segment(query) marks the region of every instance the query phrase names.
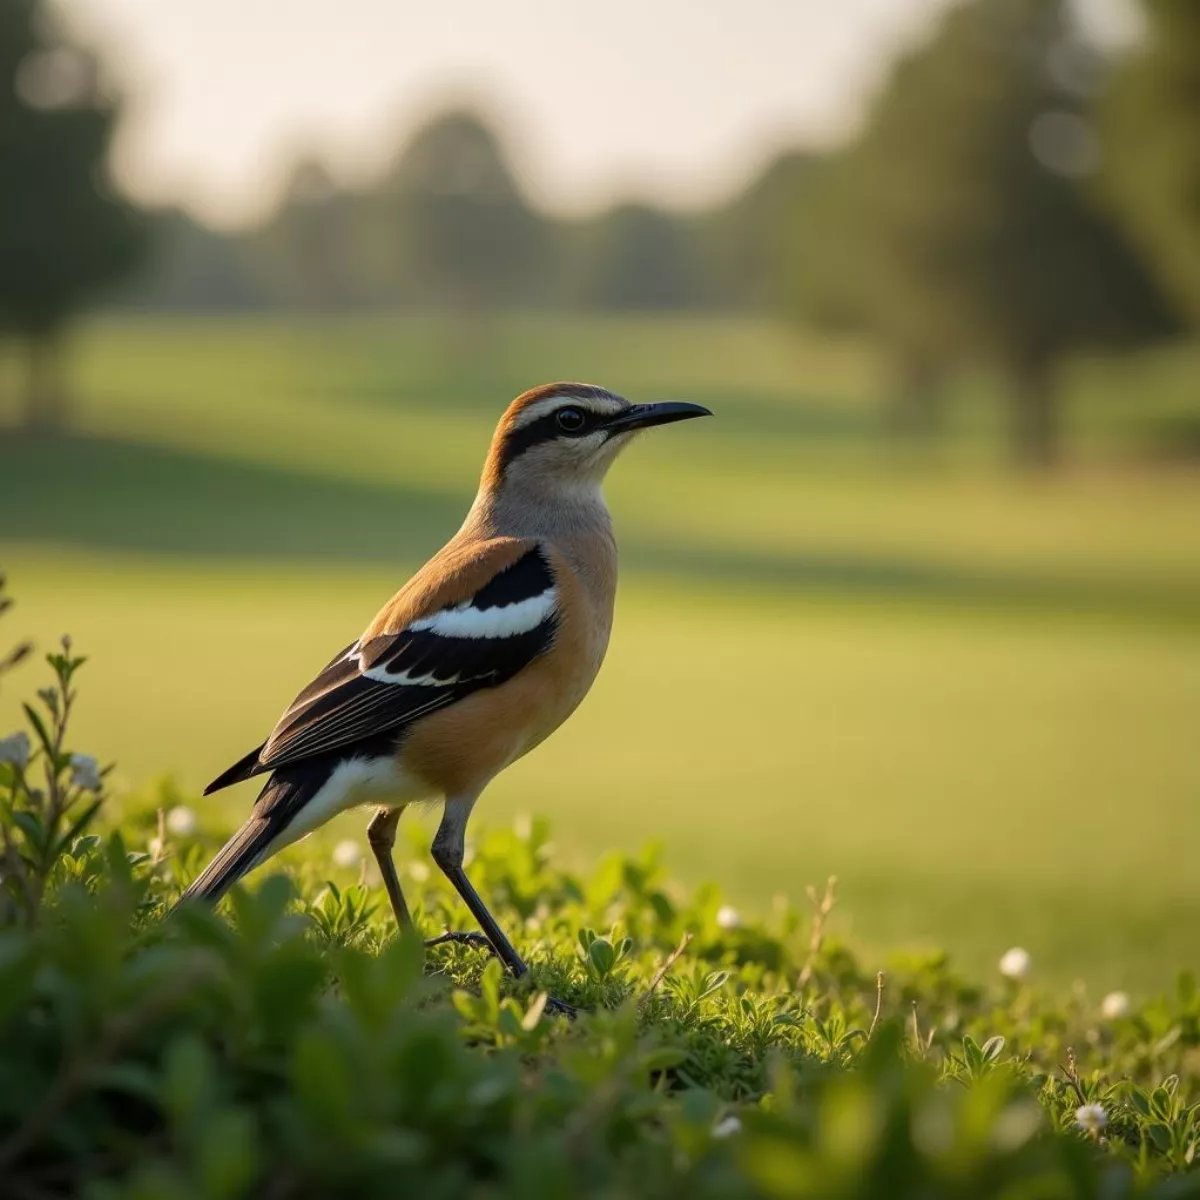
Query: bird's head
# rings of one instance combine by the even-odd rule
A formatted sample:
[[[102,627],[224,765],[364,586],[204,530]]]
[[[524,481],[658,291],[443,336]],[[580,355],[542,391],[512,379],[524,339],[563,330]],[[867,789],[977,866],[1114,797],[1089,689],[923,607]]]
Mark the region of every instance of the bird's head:
[[[552,383],[525,392],[510,405],[496,428],[484,472],[483,484],[486,489],[529,488],[541,494],[564,494],[597,488],[614,459],[639,431],[650,427],[712,414],[697,404],[677,402],[634,404],[604,388],[578,383]]]

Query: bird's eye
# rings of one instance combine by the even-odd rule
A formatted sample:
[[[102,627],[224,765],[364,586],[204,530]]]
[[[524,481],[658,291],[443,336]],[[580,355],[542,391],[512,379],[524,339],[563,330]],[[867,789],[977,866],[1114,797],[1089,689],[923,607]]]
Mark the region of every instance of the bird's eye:
[[[586,424],[586,416],[581,409],[574,407],[566,407],[557,411],[556,417],[557,423],[562,432],[573,434],[580,432]]]

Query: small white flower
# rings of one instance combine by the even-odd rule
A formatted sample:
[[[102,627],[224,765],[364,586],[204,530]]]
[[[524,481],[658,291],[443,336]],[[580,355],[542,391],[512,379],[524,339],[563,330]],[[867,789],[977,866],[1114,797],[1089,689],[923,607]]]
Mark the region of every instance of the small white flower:
[[[27,766],[30,758],[31,748],[29,737],[24,731],[19,731],[0,740],[0,764],[8,763],[13,765],[22,772]]]
[[[346,839],[337,843],[332,854],[332,858],[335,865],[340,868],[349,869],[358,865],[362,858],[362,852],[359,843],[352,839]]]
[[[742,1128],[742,1123],[736,1115],[728,1115],[715,1125],[712,1131],[712,1137],[719,1139],[728,1138],[740,1132]]]
[[[99,791],[102,784],[98,762],[94,757],[82,754],[73,754],[70,759],[71,773],[71,781],[75,786],[88,791]]]
[[[721,906],[718,910],[715,918],[717,925],[724,930],[732,930],[738,928],[741,923],[740,913],[733,907],[727,904]]]
[[[1031,955],[1022,947],[1013,947],[1004,953],[999,962],[999,969],[1002,975],[1015,981],[1023,980],[1029,975],[1032,965]]]
[[[1087,1104],[1078,1108],[1075,1113],[1075,1120],[1079,1126],[1090,1134],[1096,1136],[1105,1129],[1108,1123],[1108,1117],[1103,1107],[1098,1104]]]
[[[413,880],[419,883],[428,880],[430,874],[428,866],[423,862],[417,860],[407,864],[407,871]]]
[[[166,829],[175,837],[186,838],[195,833],[198,824],[196,816],[192,809],[183,805],[176,805],[170,809],[165,818]]]
[[[1114,991],[1107,994],[1103,999],[1100,1007],[1101,1015],[1107,1020],[1114,1020],[1128,1015],[1131,1010],[1131,1002],[1128,993],[1121,991]]]

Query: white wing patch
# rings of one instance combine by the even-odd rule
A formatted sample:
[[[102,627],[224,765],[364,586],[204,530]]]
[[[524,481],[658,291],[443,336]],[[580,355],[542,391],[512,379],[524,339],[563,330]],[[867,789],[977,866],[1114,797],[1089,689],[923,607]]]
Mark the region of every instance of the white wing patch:
[[[404,686],[419,686],[446,687],[458,683],[461,677],[457,674],[449,677],[436,677],[431,674],[414,676],[407,670],[397,673],[388,672],[386,662],[363,671],[359,660],[360,675],[364,678],[391,685]],[[353,658],[358,659],[357,651]]]
[[[411,686],[429,686],[444,687],[459,683],[460,675],[456,674],[449,677],[435,677],[429,674],[414,677],[408,670],[398,673],[389,673],[384,666],[377,666],[360,673],[366,678],[389,684]]]
[[[480,609],[468,601],[412,622],[406,629],[416,632],[429,632],[441,637],[477,640],[500,640],[530,632],[553,615],[557,602],[557,587],[551,586],[538,595],[508,604]],[[386,661],[362,671],[360,642],[347,651],[346,660],[357,664],[363,677],[392,685],[448,687],[459,682],[460,676],[413,675],[407,670],[397,673],[388,672]]]
[[[555,609],[558,590],[552,586],[540,594],[507,605],[478,609],[467,602],[412,622],[409,628],[416,632],[428,631],[446,637],[477,639],[498,639],[511,637],[531,631],[548,618]]]

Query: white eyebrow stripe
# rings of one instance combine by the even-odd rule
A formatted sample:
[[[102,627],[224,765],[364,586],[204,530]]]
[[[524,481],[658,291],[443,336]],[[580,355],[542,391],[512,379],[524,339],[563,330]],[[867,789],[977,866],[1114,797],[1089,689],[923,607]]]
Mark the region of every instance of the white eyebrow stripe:
[[[575,397],[568,393],[556,393],[524,407],[517,416],[513,424],[513,429],[520,429],[534,422],[565,405],[573,404],[586,411],[607,414],[614,414],[623,410],[625,405],[615,398],[610,399],[599,395],[582,397]]]
[[[560,407],[567,398],[561,394],[555,394],[528,405],[521,410],[513,424],[513,428],[521,428],[533,423],[544,416]]]
[[[481,610],[470,606],[446,609],[411,623],[408,628],[415,632],[428,631],[441,636],[474,639],[499,639],[511,637],[531,631],[548,618],[556,608],[557,590],[553,585],[540,594],[511,604]]]

